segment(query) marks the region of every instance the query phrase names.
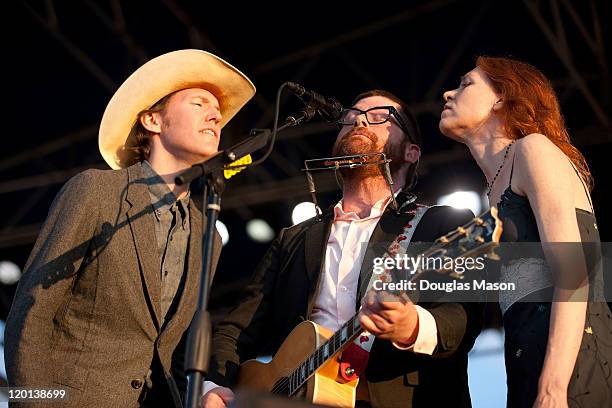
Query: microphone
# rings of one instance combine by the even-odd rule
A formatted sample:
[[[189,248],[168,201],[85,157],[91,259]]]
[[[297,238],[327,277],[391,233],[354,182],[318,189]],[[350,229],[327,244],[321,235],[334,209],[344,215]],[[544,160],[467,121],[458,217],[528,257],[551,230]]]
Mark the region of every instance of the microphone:
[[[313,107],[321,116],[323,118],[328,121],[333,122],[337,121],[340,117],[343,109],[343,107],[339,102],[332,98],[328,98],[313,91],[305,89],[303,86],[293,82],[287,82],[287,88],[303,100],[305,104]]]

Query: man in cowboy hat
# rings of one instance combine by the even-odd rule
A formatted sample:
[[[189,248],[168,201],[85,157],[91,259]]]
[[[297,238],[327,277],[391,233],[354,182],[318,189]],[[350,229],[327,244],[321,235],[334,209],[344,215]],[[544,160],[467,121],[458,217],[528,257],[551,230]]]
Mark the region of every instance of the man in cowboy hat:
[[[69,406],[180,406],[185,384],[182,368],[185,333],[196,309],[200,272],[202,214],[186,187],[173,184],[175,175],[217,152],[221,129],[255,93],[253,83],[238,70],[220,58],[201,50],[181,50],[162,55],[144,64],[120,86],[105,110],[99,130],[99,145],[102,156],[113,170],[88,170],[77,175],[67,182],[56,197],[20,280],[6,326],[5,357],[10,386],[67,389]],[[218,236],[213,259],[215,266],[220,250]]]

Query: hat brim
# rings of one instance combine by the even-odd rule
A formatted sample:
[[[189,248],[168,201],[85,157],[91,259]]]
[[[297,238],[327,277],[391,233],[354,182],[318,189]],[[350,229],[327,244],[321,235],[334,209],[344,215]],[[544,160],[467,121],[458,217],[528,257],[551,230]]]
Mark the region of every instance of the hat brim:
[[[190,88],[200,88],[208,90],[218,99],[222,118],[220,125],[224,127],[229,121],[255,94],[255,86],[244,74],[223,59],[202,50],[186,49],[171,52],[152,59],[136,70],[117,90],[107,105],[100,124],[98,141],[101,154],[111,168],[116,169],[127,167],[129,160],[124,150],[129,134],[141,111],[148,109],[165,96],[177,91]]]

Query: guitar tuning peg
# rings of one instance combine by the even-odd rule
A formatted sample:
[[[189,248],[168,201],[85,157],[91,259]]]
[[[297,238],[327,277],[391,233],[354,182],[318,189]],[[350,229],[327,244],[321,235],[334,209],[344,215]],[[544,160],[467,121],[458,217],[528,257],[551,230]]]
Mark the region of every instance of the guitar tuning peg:
[[[487,258],[496,261],[500,261],[501,259],[499,255],[492,250],[492,251],[487,254],[486,255]]]
[[[463,273],[459,273],[454,271],[449,274],[450,278],[451,277],[458,280],[463,280],[465,276],[464,275]]]

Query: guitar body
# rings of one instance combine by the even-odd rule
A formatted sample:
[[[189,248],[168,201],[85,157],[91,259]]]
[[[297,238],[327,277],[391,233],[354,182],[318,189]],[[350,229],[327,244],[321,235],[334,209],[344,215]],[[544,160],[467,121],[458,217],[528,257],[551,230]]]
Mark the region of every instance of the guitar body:
[[[264,363],[254,360],[248,360],[241,365],[237,387],[271,392],[274,386],[285,377],[289,376],[295,369],[302,362],[329,338],[334,333],[310,321],[305,321],[296,326],[283,343],[272,360],[268,363]],[[339,359],[340,353],[336,353],[312,375],[306,384],[306,390],[305,399],[311,403],[339,407],[354,407],[357,391],[358,379],[351,381],[344,380],[339,374],[340,364]]]

